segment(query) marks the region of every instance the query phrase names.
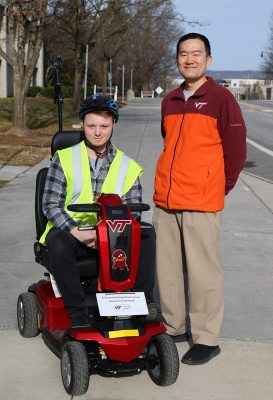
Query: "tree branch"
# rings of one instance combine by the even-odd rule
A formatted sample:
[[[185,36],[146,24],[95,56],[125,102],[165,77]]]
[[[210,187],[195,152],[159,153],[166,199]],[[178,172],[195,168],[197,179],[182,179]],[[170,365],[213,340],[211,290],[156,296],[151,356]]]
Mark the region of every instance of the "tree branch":
[[[13,67],[13,62],[11,58],[3,51],[2,47],[0,47],[0,55],[9,65]]]

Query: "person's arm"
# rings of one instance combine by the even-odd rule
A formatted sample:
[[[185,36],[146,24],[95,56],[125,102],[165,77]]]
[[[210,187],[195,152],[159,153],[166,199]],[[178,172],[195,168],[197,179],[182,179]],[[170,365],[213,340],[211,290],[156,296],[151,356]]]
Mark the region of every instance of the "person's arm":
[[[246,157],[246,128],[240,107],[233,95],[230,93],[225,98],[221,106],[221,114],[218,123],[218,127],[221,137],[224,156],[225,172],[226,181],[225,188],[225,192],[226,196],[235,185],[241,171],[243,169]]]
[[[161,134],[163,139],[165,139],[166,133],[164,127],[164,118],[166,106],[167,101],[167,97],[163,98],[161,105]]]
[[[53,159],[49,168],[47,176],[44,190],[42,206],[43,206],[43,211],[47,219],[56,227],[64,230],[70,232],[71,229],[76,226],[76,223],[64,209],[64,207],[66,196],[66,179],[58,156],[56,155]]]
[[[70,234],[72,235],[78,240],[90,248],[97,248],[96,231],[97,230],[79,230],[78,227],[75,227],[70,230]]]

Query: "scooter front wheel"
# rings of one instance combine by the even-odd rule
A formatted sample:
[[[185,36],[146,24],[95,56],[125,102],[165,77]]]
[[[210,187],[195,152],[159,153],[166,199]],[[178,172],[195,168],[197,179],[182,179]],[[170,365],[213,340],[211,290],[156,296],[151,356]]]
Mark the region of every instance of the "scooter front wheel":
[[[147,371],[154,383],[160,386],[168,386],[172,384],[177,380],[179,373],[179,367],[180,365],[178,352],[174,341],[168,334],[164,333],[154,337],[150,343],[148,349],[148,356],[150,360],[150,363],[147,368]]]
[[[63,384],[65,389],[67,393],[73,396],[77,396],[82,395],[87,392],[89,385],[89,375],[88,360],[86,351],[84,345],[80,342],[75,341],[73,342],[67,342],[64,346],[62,350],[61,359],[61,372]]]

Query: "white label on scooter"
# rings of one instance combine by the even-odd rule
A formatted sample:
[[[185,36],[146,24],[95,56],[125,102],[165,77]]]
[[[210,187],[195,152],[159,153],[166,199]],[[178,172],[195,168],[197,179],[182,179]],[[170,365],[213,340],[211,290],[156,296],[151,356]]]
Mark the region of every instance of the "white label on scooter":
[[[96,293],[100,316],[123,316],[144,315],[148,315],[148,310],[144,292],[124,292],[120,293]]]

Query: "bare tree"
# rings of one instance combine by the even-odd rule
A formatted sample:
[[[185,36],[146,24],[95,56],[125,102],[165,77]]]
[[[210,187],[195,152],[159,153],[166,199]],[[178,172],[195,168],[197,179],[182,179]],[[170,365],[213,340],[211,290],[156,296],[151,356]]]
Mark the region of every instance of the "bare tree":
[[[13,69],[14,94],[15,100],[14,123],[16,127],[25,128],[25,114],[24,109],[26,93],[30,85],[31,79],[39,57],[40,50],[42,46],[43,38],[43,29],[48,10],[49,0],[6,0],[4,4],[5,10],[2,18],[6,17],[7,25],[7,40],[5,50],[0,45],[0,54]]]
[[[127,46],[127,33],[132,23],[131,7],[133,2],[129,2],[126,0],[112,0],[108,2],[107,7],[101,12],[99,20],[97,22],[97,29],[96,44],[94,47],[93,60],[95,59],[98,65],[97,68],[97,76],[99,77],[100,85],[106,90],[108,78],[108,65],[112,59],[116,58],[119,53]]]
[[[95,1],[87,0],[59,0],[54,27],[55,31],[50,29],[51,37],[47,40],[48,46],[53,52],[60,48],[65,55],[64,57],[67,68],[67,60],[73,66],[74,86],[73,107],[72,114],[77,113],[80,101],[80,92],[83,75],[86,44],[88,44],[91,55],[91,67],[99,80],[99,85],[107,87],[107,65],[111,59],[115,58],[115,63],[120,63],[121,58],[128,65],[128,57],[132,57],[133,42],[139,48],[141,38],[141,43],[147,51],[149,50],[145,44],[146,39],[155,44],[155,37],[157,45],[164,40],[167,48],[166,26],[177,23],[179,16],[175,17],[174,12],[168,14],[166,10],[171,7],[171,0],[107,0],[99,0]],[[146,71],[160,69],[162,65],[158,66],[157,58],[147,65]],[[135,77],[142,77],[144,66],[140,63],[141,70]],[[150,37],[145,37],[144,33],[147,28],[150,32]],[[139,58],[143,58],[141,54],[141,49],[139,49]],[[161,14],[165,6],[165,15]],[[153,27],[148,26],[153,20]],[[153,29],[157,33],[152,34]],[[56,39],[54,44],[53,35]],[[162,27],[160,32],[159,25]]]
[[[89,47],[89,52],[93,54],[93,50],[96,46],[104,49],[106,39],[112,36],[115,32],[121,34],[122,30],[110,23],[117,14],[118,10],[114,8],[114,3],[122,5],[124,0],[117,1],[109,0],[111,1],[99,0],[94,1],[88,0],[61,0],[56,2],[57,8],[55,22],[52,30],[47,34],[46,41],[47,52],[53,52],[60,51],[64,57],[64,68],[68,68],[72,73],[73,87],[73,103],[71,113],[73,115],[77,113],[81,99],[81,89],[84,71],[87,44]],[[108,12],[110,7],[112,10],[111,14]],[[111,26],[110,31],[107,26]],[[118,40],[121,41],[121,35]]]
[[[268,78],[269,79],[273,79],[273,12],[272,12],[270,24],[270,32],[269,36],[268,45],[266,49],[262,51],[261,56],[263,60],[261,68],[262,70]]]
[[[139,94],[141,90],[153,89],[158,85],[162,86],[166,93],[168,77],[175,68],[175,42],[184,33],[183,16],[177,14],[172,1],[165,1],[151,0],[145,3],[139,2],[135,7],[133,15],[133,21],[130,25],[124,45],[123,51],[119,56],[119,60],[126,65],[128,73],[133,69],[134,85],[135,91]]]
[[[83,75],[84,59],[87,44],[93,47],[95,42],[94,37],[95,33],[94,28],[94,23],[105,1],[101,0],[94,1],[88,0],[55,0],[56,10],[53,29],[47,35],[48,50],[52,52],[60,51],[64,57],[66,65],[69,63],[73,70],[73,83],[74,89],[73,98],[72,115],[78,111],[80,100],[80,93]]]
[[[107,8],[101,13],[99,21],[100,27],[96,45],[93,49],[92,59],[97,61],[92,64],[92,70],[96,72],[97,81],[100,86],[106,86],[107,76],[107,64],[110,69],[110,61],[111,59],[113,83],[117,84],[121,82],[121,66],[125,65],[125,73],[127,85],[133,80],[135,89],[139,92],[143,89],[153,87],[158,82],[165,86],[167,79],[167,74],[173,66],[174,52],[173,44],[179,34],[183,33],[183,16],[177,14],[171,0],[125,1],[110,1]]]

